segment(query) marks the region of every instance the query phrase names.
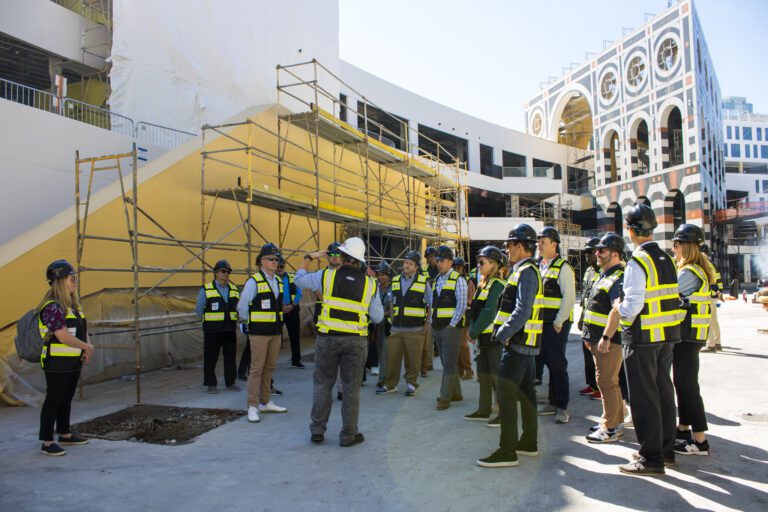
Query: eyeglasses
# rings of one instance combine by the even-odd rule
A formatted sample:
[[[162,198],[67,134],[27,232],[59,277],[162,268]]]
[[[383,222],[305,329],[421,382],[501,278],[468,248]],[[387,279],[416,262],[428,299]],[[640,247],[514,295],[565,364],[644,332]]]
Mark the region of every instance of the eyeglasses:
[[[277,269],[278,268],[279,269],[284,269],[284,265],[278,265]]]
[[[328,252],[327,255],[329,257],[338,257],[342,254],[339,252]]]
[[[231,270],[225,269],[219,269],[218,272],[225,274],[230,274],[231,272]]]
[[[261,259],[265,261],[275,262],[279,261],[278,258],[274,257],[265,257]]]

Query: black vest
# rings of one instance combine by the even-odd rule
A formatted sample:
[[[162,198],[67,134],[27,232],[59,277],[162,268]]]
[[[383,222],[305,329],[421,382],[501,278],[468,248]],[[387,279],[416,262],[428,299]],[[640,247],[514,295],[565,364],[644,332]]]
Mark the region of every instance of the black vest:
[[[503,290],[504,286],[504,281],[498,278],[494,278],[482,289],[477,287],[470,309],[469,315],[471,322],[475,322],[478,318],[483,310],[487,307],[488,296],[494,287]],[[498,341],[493,339],[493,318],[477,338],[478,346],[486,346],[497,345]],[[498,304],[492,304],[493,310],[496,311]]]
[[[599,278],[591,287],[590,296],[587,301],[584,318],[584,327],[582,335],[583,339],[592,343],[598,343],[601,339],[607,322],[608,316],[613,306],[609,298],[609,292],[616,282],[622,283],[624,270],[622,264],[617,264],[602,275],[598,274]],[[613,343],[621,343],[620,329],[617,329],[610,341]]]
[[[279,276],[275,275],[275,279],[278,285],[278,294],[277,298],[266,279],[265,275],[261,270],[250,278],[256,282],[257,288],[256,293],[249,305],[249,311],[248,328],[249,334],[267,336],[281,334],[283,325],[282,305],[283,297],[283,289],[282,280]]]
[[[226,301],[216,288],[215,281],[207,284],[204,288],[206,295],[206,304],[203,316],[203,328],[204,332],[222,332],[235,331],[237,327],[237,306],[239,299],[239,292],[236,285],[228,282],[229,292],[228,298]]]
[[[565,259],[558,255],[551,263],[546,272],[542,274],[543,293],[545,300],[541,310],[542,320],[546,323],[553,323],[560,308],[560,304],[563,297],[562,291],[558,282],[558,278],[563,266],[570,265]],[[551,302],[557,303],[556,307],[546,307]],[[569,316],[568,321],[572,321],[573,312]],[[553,301],[547,299],[560,299]]]
[[[410,286],[404,296],[401,287],[401,279],[402,275],[398,275],[393,279],[391,288],[393,297],[393,326],[398,327],[422,327],[426,320],[426,308],[425,295],[427,279],[423,274],[416,273]]]
[[[64,344],[52,333],[42,349],[41,356],[41,366],[47,372],[62,373],[80,371],[82,367],[82,350]],[[68,331],[78,339],[82,341],[87,341],[87,323],[83,312],[73,307],[66,314],[66,327]],[[46,332],[48,328],[43,328]],[[42,325],[41,319],[39,324]]]
[[[516,270],[510,270],[508,279],[499,302],[499,310],[494,321],[494,336],[498,329],[509,317],[516,307],[518,283],[524,274],[533,272],[538,285],[535,295],[531,317],[522,328],[513,335],[510,342],[521,346],[532,348],[540,347],[543,328],[543,323],[541,319],[541,302],[543,298],[543,287],[538,265],[532,257],[521,262]]]
[[[450,270],[438,296],[436,285],[433,289],[432,312],[432,327],[436,329],[440,329],[448,327],[453,317],[452,313],[448,316],[449,310],[455,310],[458,304],[456,293],[458,279],[463,277],[457,271]],[[456,327],[464,327],[466,324],[464,315]],[[436,276],[435,283],[438,280]]]
[[[663,343],[674,343],[680,341],[680,323],[684,315],[680,308],[676,268],[670,256],[666,253],[655,243],[648,243],[636,249],[630,261],[635,261],[644,274],[646,281],[646,293],[645,302],[641,311],[631,324],[622,317],[622,343],[629,345],[649,345]]]
[[[318,321],[318,332],[329,335],[346,336],[350,335],[359,336],[368,336],[368,311],[370,303],[378,292],[378,288],[375,280],[365,275],[358,266],[343,265],[337,269],[325,269],[322,274],[323,292],[324,299]],[[331,302],[337,299],[350,302],[350,306],[345,309],[338,307]],[[327,288],[328,282],[332,277],[332,284],[329,295]],[[368,296],[366,296],[366,287],[368,283]],[[358,309],[358,311],[352,311],[346,309]]]

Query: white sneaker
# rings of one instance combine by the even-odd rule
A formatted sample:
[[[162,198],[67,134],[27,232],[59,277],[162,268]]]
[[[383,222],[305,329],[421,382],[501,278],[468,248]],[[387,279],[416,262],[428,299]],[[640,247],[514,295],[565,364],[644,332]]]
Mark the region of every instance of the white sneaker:
[[[282,407],[278,406],[271,401],[266,404],[259,404],[258,407],[259,412],[266,413],[283,413],[287,412],[287,408]]]
[[[631,411],[628,406],[625,410],[625,414],[623,422],[623,425],[629,427],[633,427],[633,421],[631,413]]]
[[[371,370],[371,375],[376,376],[380,375],[379,374],[379,367],[372,367]]]
[[[257,407],[251,406],[249,406],[248,411],[248,421],[252,423],[258,423],[260,420]]]

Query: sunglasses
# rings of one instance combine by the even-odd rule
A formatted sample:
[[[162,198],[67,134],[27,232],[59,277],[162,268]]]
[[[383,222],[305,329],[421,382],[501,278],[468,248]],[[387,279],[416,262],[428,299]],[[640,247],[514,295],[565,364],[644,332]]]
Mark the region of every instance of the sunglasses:
[[[265,257],[261,259],[265,261],[275,262],[279,261],[278,258],[272,257]]]
[[[219,269],[218,272],[225,274],[230,274],[231,272],[231,270],[225,269]]]
[[[328,252],[327,255],[329,257],[338,257],[342,254],[339,252]]]

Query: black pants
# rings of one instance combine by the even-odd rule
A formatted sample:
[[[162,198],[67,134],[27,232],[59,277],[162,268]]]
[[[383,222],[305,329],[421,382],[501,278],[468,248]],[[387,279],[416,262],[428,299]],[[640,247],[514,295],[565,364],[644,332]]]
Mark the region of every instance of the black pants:
[[[290,313],[284,315],[284,322],[287,329],[290,341],[292,365],[296,365],[301,362],[300,330],[300,310],[297,304]]]
[[[224,331],[220,332],[204,332],[204,386],[217,386],[217,380],[215,372],[220,350],[223,354],[225,385],[228,386],[235,384],[236,376],[236,331]]]
[[[479,352],[476,359],[477,365],[477,372],[480,389],[478,412],[484,415],[490,415],[492,408],[492,398],[493,392],[496,392],[498,399],[498,388],[497,384],[502,351],[502,345],[498,344],[483,346],[479,347]]]
[[[544,357],[544,363],[547,367],[549,372],[549,404],[553,405],[560,409],[567,409],[569,401],[569,386],[568,363],[566,356],[566,346],[572,323],[566,320],[559,333],[555,332],[552,323],[543,323],[541,352]]]
[[[649,467],[663,468],[663,457],[674,458],[674,448],[676,424],[674,390],[670,374],[673,357],[673,345],[669,343],[662,343],[657,345],[635,347],[624,345],[623,350],[624,362],[631,399],[631,410],[637,439],[640,444],[639,452]]]
[[[537,447],[537,413],[535,407],[535,391],[533,381],[535,374],[535,356],[521,354],[505,347],[502,354],[497,383],[497,391],[499,403],[499,414],[501,430],[499,447],[505,454],[515,453],[519,447],[527,451],[534,451]],[[518,439],[518,429],[517,406],[520,402],[522,425],[522,434]]]
[[[54,441],[54,424],[59,435],[70,433],[70,421],[71,403],[77,387],[80,374],[79,371],[61,373],[53,372],[45,372],[46,384],[46,396],[41,411],[40,420],[39,441]]]
[[[594,389],[598,389],[596,378],[596,370],[594,361],[593,356],[589,349],[588,350],[582,341],[582,349],[584,361],[585,380],[587,385]]]
[[[694,432],[703,432],[708,430],[704,406],[698,381],[699,363],[699,353],[703,343],[688,341],[675,344],[673,351],[673,380],[677,398],[679,425],[689,425]]]

